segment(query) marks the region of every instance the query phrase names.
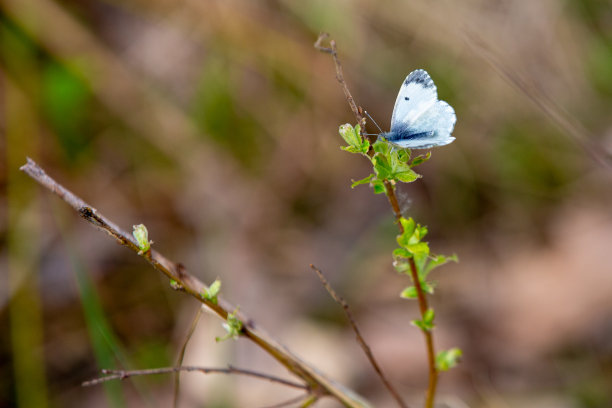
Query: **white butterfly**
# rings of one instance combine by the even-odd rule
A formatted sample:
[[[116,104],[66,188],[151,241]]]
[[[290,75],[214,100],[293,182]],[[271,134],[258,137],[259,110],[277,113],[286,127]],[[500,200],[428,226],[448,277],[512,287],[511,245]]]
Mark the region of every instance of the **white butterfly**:
[[[402,85],[396,100],[391,120],[391,127],[390,132],[380,134],[386,140],[402,148],[419,149],[425,149],[448,144],[456,139],[451,136],[456,120],[456,116],[454,110],[448,103],[438,100],[437,89],[429,74],[425,70],[419,69],[409,74]]]

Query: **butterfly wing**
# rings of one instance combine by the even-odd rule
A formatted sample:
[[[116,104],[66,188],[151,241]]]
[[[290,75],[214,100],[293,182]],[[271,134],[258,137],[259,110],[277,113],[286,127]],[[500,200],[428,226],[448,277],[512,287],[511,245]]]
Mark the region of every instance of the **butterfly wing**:
[[[437,90],[433,81],[429,75],[425,70],[420,69],[412,72],[407,76],[401,87],[396,100],[391,120],[391,131],[393,132],[395,127],[399,126],[402,127],[413,122],[430,107],[437,101]]]
[[[416,70],[409,74],[400,89],[392,117],[390,132],[384,136],[388,141],[405,148],[423,149],[447,144],[456,139],[451,135],[457,119],[454,110],[447,102],[437,100],[437,88],[425,70]]]

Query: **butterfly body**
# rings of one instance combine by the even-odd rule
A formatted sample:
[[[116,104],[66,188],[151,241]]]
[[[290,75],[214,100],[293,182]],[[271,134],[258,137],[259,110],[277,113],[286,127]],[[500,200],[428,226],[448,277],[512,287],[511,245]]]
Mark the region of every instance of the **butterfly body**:
[[[456,139],[451,136],[456,120],[456,116],[454,110],[448,103],[438,100],[437,89],[433,81],[426,71],[420,69],[412,72],[408,75],[401,87],[397,97],[392,116],[390,132],[381,134],[387,141],[402,148],[419,149],[425,149],[448,144]]]

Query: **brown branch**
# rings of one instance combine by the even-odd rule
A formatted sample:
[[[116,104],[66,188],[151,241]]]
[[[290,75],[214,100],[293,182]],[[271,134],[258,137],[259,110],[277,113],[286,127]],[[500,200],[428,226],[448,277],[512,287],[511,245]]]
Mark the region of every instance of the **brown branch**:
[[[290,387],[309,390],[308,386],[266,374],[250,370],[236,368],[231,366],[224,368],[215,368],[192,366],[180,366],[176,367],[166,367],[150,369],[136,370],[121,370],[103,369],[101,373],[106,376],[83,382],[81,386],[91,386],[98,385],[105,382],[119,379],[123,380],[131,377],[138,376],[152,375],[174,373],[183,371],[190,372],[196,371],[206,374],[215,373],[244,375],[263,379]]]
[[[353,317],[348,304],[341,296],[336,293],[320,270],[312,264],[309,265],[315,271],[321,282],[330,295],[337,303],[341,305],[356,337],[358,343],[364,352],[370,363],[387,389],[396,401],[399,406],[403,408],[409,408],[384,374],[381,368],[375,358],[369,346],[363,337]]]
[[[189,342],[197,326],[200,317],[202,312],[202,307],[198,307],[197,313],[192,322],[186,337],[181,348],[177,362],[177,366],[182,366],[188,342]],[[173,404],[174,408],[178,407],[179,394],[180,384],[180,371],[176,371],[174,381]]]
[[[26,164],[22,166],[21,170],[62,199],[72,207],[87,221],[99,229],[107,233],[120,243],[144,258],[157,270],[167,276],[171,281],[176,282],[175,286],[195,298],[219,316],[225,320],[236,308],[219,296],[217,304],[202,297],[201,294],[206,287],[200,280],[188,273],[183,265],[171,261],[158,252],[152,249],[144,253],[141,252],[133,237],[118,227],[95,209],[51,178],[29,157]],[[328,395],[334,398],[347,407],[366,407],[370,405],[353,391],[338,384],[327,378],[316,369],[300,359],[284,346],[256,326],[254,322],[243,314],[239,312],[238,316],[244,324],[241,332],[242,336],[247,338],[268,353],[289,371],[302,379],[313,392],[322,396]]]
[[[356,118],[359,124],[363,123],[362,129],[365,128],[365,118],[361,115],[344,79],[342,73],[342,68],[337,53],[335,41],[330,40],[330,47],[323,47],[321,44],[324,39],[328,38],[329,34],[321,33],[314,46],[319,50],[331,54],[333,58],[336,69],[336,77],[342,88],[348,103]],[[433,333],[429,330],[421,330],[424,334],[425,338],[428,359],[429,373],[429,382],[426,397],[425,408],[432,408],[433,406],[439,373],[435,364],[435,351],[433,339]],[[421,316],[422,319],[425,313],[428,309],[428,305],[426,295],[420,283],[415,263],[413,259],[409,259],[412,279],[416,288]],[[385,193],[390,203],[397,221],[402,217],[401,210],[399,206],[394,186],[388,180],[384,180],[385,189]],[[400,233],[404,232],[400,222],[397,222]],[[371,148],[367,155],[373,156],[374,152]]]

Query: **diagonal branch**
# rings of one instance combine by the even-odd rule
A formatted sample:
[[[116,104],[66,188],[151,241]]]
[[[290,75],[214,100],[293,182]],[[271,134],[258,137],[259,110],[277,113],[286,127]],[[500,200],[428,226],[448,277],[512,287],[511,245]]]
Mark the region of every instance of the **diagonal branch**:
[[[188,344],[197,326],[199,320],[202,313],[202,307],[198,307],[196,315],[193,319],[186,337],[181,348],[177,362],[177,366],[182,366],[184,357],[186,350]],[[179,395],[180,385],[180,371],[176,371],[174,379],[173,404],[173,408],[177,408],[178,406]]]
[[[183,371],[190,372],[200,372],[206,374],[214,373],[229,374],[235,374],[249,376],[263,379],[290,387],[309,390],[307,386],[267,374],[261,373],[255,371],[237,368],[230,366],[226,368],[214,368],[194,366],[179,366],[177,367],[166,367],[150,369],[136,370],[117,370],[103,369],[101,373],[106,376],[83,382],[81,386],[91,386],[98,385],[102,383],[114,380],[123,380],[132,377],[138,376],[153,375],[175,373]]]
[[[397,391],[386,377],[374,356],[369,346],[361,334],[353,317],[348,304],[342,297],[335,292],[323,274],[318,268],[311,264],[310,267],[315,271],[324,287],[336,302],[341,305],[350,324],[356,336],[357,341],[364,352],[370,363],[373,367],[385,386],[396,401],[399,406],[403,408],[409,408],[407,406]]]
[[[176,283],[176,287],[195,298],[219,316],[225,320],[236,308],[219,296],[217,304],[204,298],[201,294],[206,287],[199,279],[188,273],[183,265],[171,261],[158,252],[152,249],[143,253],[139,248],[133,237],[121,229],[91,206],[54,180],[36,163],[28,157],[27,163],[20,168],[26,174],[61,198],[78,212],[85,220],[114,238],[121,244],[144,258],[157,270],[165,275],[172,281]],[[366,407],[370,405],[353,391],[329,379],[316,369],[302,360],[256,325],[253,321],[240,312],[238,316],[243,323],[241,335],[249,339],[273,357],[289,371],[304,381],[308,388],[317,395],[322,396],[328,395],[334,398],[347,407]]]

